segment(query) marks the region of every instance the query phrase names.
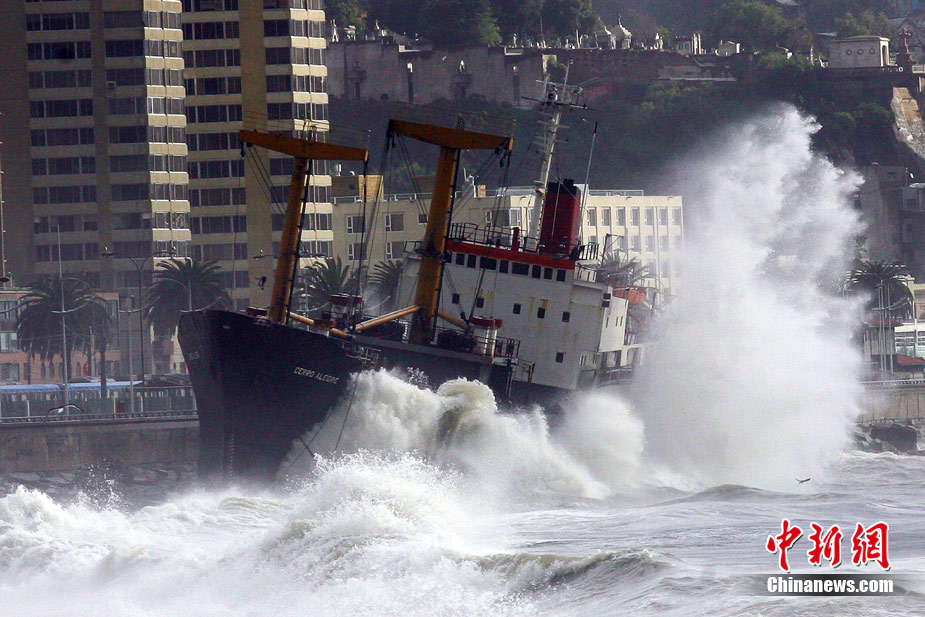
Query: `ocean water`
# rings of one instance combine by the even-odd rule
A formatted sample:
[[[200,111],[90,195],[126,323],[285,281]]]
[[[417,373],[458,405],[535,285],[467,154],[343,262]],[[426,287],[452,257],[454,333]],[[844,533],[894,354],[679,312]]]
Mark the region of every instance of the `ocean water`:
[[[924,457],[853,452],[849,435],[856,416],[860,359],[849,341],[858,303],[833,291],[831,283],[847,266],[858,224],[849,204],[857,178],[812,154],[808,143],[815,126],[790,108],[779,108],[714,136],[709,145],[674,171],[692,192],[682,270],[687,284],[653,325],[646,367],[627,391],[596,391],[575,397],[554,424],[538,409],[499,409],[487,387],[457,380],[430,392],[386,371],[356,376],[356,393],[311,439],[316,457],[295,446],[273,486],[202,486],[167,480],[135,500],[131,477],[106,478],[69,493],[60,486],[7,487],[0,495],[0,617],[45,616],[193,617],[375,616],[810,615],[922,615],[925,585]],[[891,574],[907,594],[868,598],[787,598],[752,595],[747,576],[777,574],[777,557],[764,548],[768,537],[779,533],[783,517],[800,526],[888,522]],[[794,572],[832,572],[807,564],[805,537],[789,553]],[[837,572],[880,573],[876,566],[841,566]],[[850,538],[842,549],[850,562]]]
[[[357,424],[377,427],[368,441],[348,423],[341,452],[324,458],[299,457],[275,487],[182,488],[145,507],[89,499],[55,500],[41,490],[18,487],[0,498],[0,615],[200,617],[443,615],[920,615],[925,587],[925,519],[921,515],[925,458],[843,452],[830,458],[824,476],[801,485],[791,478],[785,491],[726,484],[694,490],[673,487],[634,457],[644,452],[619,449],[606,454],[604,445],[640,427],[622,412],[610,413],[610,424],[549,427],[540,413],[496,414],[482,384],[452,383],[435,395],[381,372],[362,376],[357,397],[378,396],[378,403],[356,412]],[[810,522],[851,528],[856,523],[889,522],[891,571],[911,595],[868,598],[773,598],[750,595],[746,575],[777,573],[777,557],[764,549],[767,536],[779,534],[782,517],[807,529]],[[437,440],[438,409],[455,410],[450,436]],[[805,558],[806,541],[789,552],[794,572],[814,571]],[[598,405],[614,395],[597,394],[586,412],[601,415]],[[415,411],[422,411],[420,422],[408,422]],[[839,571],[880,571],[842,566]]]

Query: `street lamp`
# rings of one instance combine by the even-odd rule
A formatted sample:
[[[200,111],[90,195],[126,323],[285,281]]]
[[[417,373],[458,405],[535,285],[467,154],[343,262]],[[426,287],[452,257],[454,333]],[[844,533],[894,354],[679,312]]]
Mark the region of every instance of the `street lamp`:
[[[144,299],[142,272],[146,263],[151,260],[157,257],[172,257],[176,253],[169,251],[163,251],[152,254],[140,260],[136,258],[114,252],[105,248],[100,252],[100,256],[105,257],[113,257],[130,260],[136,269],[139,304],[139,308],[135,309],[139,315],[139,323],[140,355],[141,365],[140,369],[141,381],[143,381],[145,372],[144,343],[145,337],[144,314],[143,297]]]

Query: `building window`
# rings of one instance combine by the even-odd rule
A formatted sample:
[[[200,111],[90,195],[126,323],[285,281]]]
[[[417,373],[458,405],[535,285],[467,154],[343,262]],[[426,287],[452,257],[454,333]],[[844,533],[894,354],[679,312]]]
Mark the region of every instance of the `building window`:
[[[460,304],[460,295],[457,293],[453,293],[451,299],[451,303],[454,304]]]
[[[653,236],[646,236],[645,239],[645,250],[650,252],[654,250],[654,240]]]
[[[555,362],[558,363],[563,363],[564,359],[564,352],[557,352],[555,358]]]
[[[626,222],[625,212],[625,208],[620,207],[616,209],[617,219],[617,226],[625,226]]]
[[[654,212],[653,208],[645,208],[645,221],[646,225],[654,225]]]
[[[386,243],[385,250],[385,255],[387,260],[392,260],[397,259],[401,257],[404,251],[404,242],[400,241],[390,242]]]
[[[603,207],[601,210],[601,221],[603,226],[607,227],[611,227],[611,209],[607,207]]]
[[[516,302],[513,306],[513,314],[520,314],[521,312],[521,304],[517,303]]]
[[[386,214],[385,219],[385,232],[400,232],[404,230],[403,219],[403,213],[393,213],[391,214]]]
[[[501,260],[499,264],[499,272],[504,273],[508,273],[509,269],[509,264],[510,262],[506,260]]]
[[[364,233],[365,229],[365,221],[362,216],[346,215],[346,227],[347,233]]]
[[[681,208],[672,208],[672,225],[681,225]]]
[[[352,243],[347,246],[348,252],[347,250],[348,261],[359,261],[365,259],[365,246],[361,243]]]
[[[466,266],[469,268],[475,268],[476,266],[477,260],[475,255],[468,255],[467,257]]]
[[[566,323],[570,321],[570,312],[567,311],[562,313],[562,321]]]
[[[418,213],[418,224],[419,224],[423,225],[427,223],[427,213]]]
[[[632,226],[638,226],[640,221],[639,208],[630,208],[630,222]]]
[[[667,208],[659,208],[658,213],[658,221],[660,225],[667,225]]]
[[[590,226],[597,226],[596,208],[588,208],[587,213],[587,224]]]
[[[543,271],[543,278],[546,280],[552,280],[553,270],[552,268],[544,268]]]
[[[530,270],[529,265],[524,263],[514,262],[511,267],[513,274],[528,276]]]
[[[539,279],[541,276],[542,267],[538,265],[533,265],[531,270],[531,274],[532,278]]]
[[[566,270],[558,269],[556,272],[556,280],[559,282],[564,282],[566,279]]]
[[[479,296],[476,300],[476,308],[484,308],[484,298]]]
[[[537,310],[537,318],[542,319],[546,318],[545,317],[546,309],[543,307],[539,307]]]

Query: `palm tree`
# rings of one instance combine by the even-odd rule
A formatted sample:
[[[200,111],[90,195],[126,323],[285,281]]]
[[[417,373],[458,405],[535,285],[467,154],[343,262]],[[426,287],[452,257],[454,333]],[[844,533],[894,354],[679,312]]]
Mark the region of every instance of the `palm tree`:
[[[889,315],[907,318],[912,316],[913,308],[913,295],[905,282],[910,275],[906,265],[898,261],[888,263],[879,261],[859,261],[849,275],[847,287],[849,291],[867,292],[871,295],[868,305],[868,310],[888,311]]]
[[[74,350],[86,351],[88,358],[94,349],[99,350],[105,365],[105,349],[110,320],[104,300],[93,290],[88,281],[82,278],[56,276],[39,279],[32,284],[28,293],[22,298],[20,315],[17,320],[17,333],[20,346],[32,356],[38,356],[43,362],[61,355],[65,369],[63,380],[68,381],[71,377],[71,357]]]
[[[389,308],[393,309],[397,308],[397,297],[396,297],[404,269],[404,262],[399,260],[379,262],[373,267],[369,277],[370,284],[378,290],[379,294],[383,301]]]
[[[153,283],[147,292],[148,318],[153,327],[155,335],[168,338],[174,335],[182,311],[211,307],[227,307],[231,301],[229,296],[223,287],[218,265],[213,261],[195,261],[179,259],[173,259],[158,264]]]
[[[296,293],[301,301],[309,306],[304,310],[311,310],[327,304],[331,295],[341,293],[356,293],[359,287],[358,280],[362,275],[362,269],[353,269],[348,265],[344,265],[340,256],[317,262],[305,270],[302,276],[302,284]]]

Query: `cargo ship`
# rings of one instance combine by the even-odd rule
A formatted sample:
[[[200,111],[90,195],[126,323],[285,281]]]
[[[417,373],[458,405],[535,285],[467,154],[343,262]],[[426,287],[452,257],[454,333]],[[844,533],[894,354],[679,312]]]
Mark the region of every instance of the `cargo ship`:
[[[349,394],[353,376],[364,370],[395,369],[423,377],[433,386],[458,377],[487,383],[501,402],[552,404],[570,392],[625,380],[639,357],[640,347],[632,338],[632,307],[646,303],[646,290],[625,283],[602,263],[598,245],[580,243],[581,189],[571,181],[546,182],[559,114],[553,114],[552,140],[544,155],[544,172],[537,183],[533,223],[539,233],[533,238],[514,228],[452,223],[453,195],[461,150],[507,152],[513,148],[513,123],[467,113],[403,106],[389,123],[387,140],[400,136],[439,146],[436,177],[423,238],[407,256],[399,297],[413,297],[413,304],[383,315],[365,316],[361,295],[339,294],[330,298],[331,310],[311,317],[292,311],[292,290],[299,258],[298,242],[304,184],[313,160],[366,161],[367,149],[336,144],[326,133],[240,131],[241,142],[291,155],[295,160],[270,306],[241,312],[222,310],[195,311],[182,315],[178,333],[196,397],[200,418],[200,474],[272,480],[292,447],[311,449],[304,436],[319,429]],[[449,274],[457,293],[446,293],[441,282]],[[552,96],[547,105],[560,104]]]

